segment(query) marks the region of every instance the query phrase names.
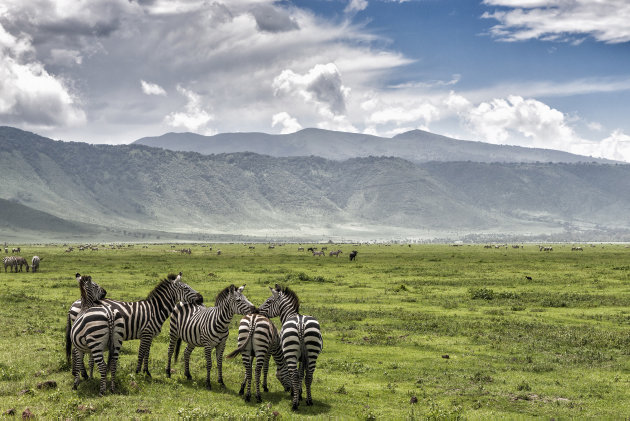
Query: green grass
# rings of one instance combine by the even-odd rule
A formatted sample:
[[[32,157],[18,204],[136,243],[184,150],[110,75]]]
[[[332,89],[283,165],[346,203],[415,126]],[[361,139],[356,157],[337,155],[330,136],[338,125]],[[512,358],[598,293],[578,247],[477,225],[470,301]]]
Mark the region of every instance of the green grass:
[[[364,419],[471,419],[539,417],[595,417],[618,418],[630,412],[630,250],[620,245],[585,247],[583,252],[571,252],[571,245],[555,245],[552,253],[539,252],[534,244],[522,249],[485,249],[481,246],[341,245],[342,257],[314,257],[291,244],[270,249],[260,244],[253,250],[242,244],[214,244],[214,250],[193,244],[191,256],[173,252],[168,244],[64,253],[65,247],[23,245],[21,255],[30,259],[35,253],[43,258],[40,273],[0,273],[0,414],[13,408],[18,417],[27,406],[34,415],[45,418],[246,418],[273,419],[277,414],[283,419],[342,417]],[[183,271],[185,281],[204,295],[207,305],[228,284],[246,285],[245,294],[258,306],[270,295],[268,287],[278,283],[291,286],[300,296],[302,312],[319,318],[325,343],[314,377],[312,407],[301,405],[298,413],[292,413],[290,399],[270,371],[270,393],[263,393],[264,403],[245,403],[238,394],[242,375],[241,359],[224,361],[225,391],[216,385],[216,362],[212,372],[213,390],[204,389],[205,363],[202,350],[194,350],[191,363],[192,383],[184,379],[182,360],[173,366],[176,371],[170,380],[164,374],[168,341],[168,321],[152,345],[150,365],[153,379],[134,374],[139,341],[124,342],[118,375],[118,393],[98,398],[98,379],[84,381],[75,392],[64,354],[64,328],[68,307],[79,295],[74,273],[88,274],[108,291],[110,299],[141,300],[165,274]],[[227,352],[236,347],[236,328],[241,316],[234,316]],[[348,262],[348,252],[359,250],[357,262]],[[56,381],[56,388],[37,387],[48,380]]]

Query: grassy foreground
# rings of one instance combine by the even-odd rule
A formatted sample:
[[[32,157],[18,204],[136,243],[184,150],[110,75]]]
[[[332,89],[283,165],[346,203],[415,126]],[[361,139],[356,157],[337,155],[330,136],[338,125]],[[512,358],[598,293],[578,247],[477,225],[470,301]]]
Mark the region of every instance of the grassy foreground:
[[[630,414],[630,249],[620,245],[583,246],[585,251],[571,251],[571,245],[554,245],[553,252],[540,252],[537,247],[487,249],[480,246],[341,245],[341,257],[314,257],[290,244],[269,249],[266,245],[214,244],[214,250],[194,244],[190,255],[173,252],[168,244],[67,252],[63,246],[22,246],[22,257],[42,256],[41,273],[0,273],[0,414],[14,413],[18,418],[26,408],[40,418],[217,418],[304,419],[336,417],[366,419],[473,419],[529,417],[624,417]],[[64,328],[68,306],[80,295],[73,273],[88,274],[108,291],[109,299],[140,300],[168,273],[183,271],[183,280],[204,295],[207,306],[213,304],[215,295],[228,284],[246,284],[245,295],[258,306],[269,296],[268,286],[278,283],[290,286],[300,296],[302,312],[319,318],[325,341],[313,382],[314,407],[300,406],[299,413],[292,413],[290,399],[270,371],[270,392],[263,395],[264,403],[245,403],[238,394],[243,371],[240,358],[224,361],[225,390],[216,385],[216,362],[212,372],[213,390],[204,389],[205,363],[202,350],[196,349],[191,362],[192,383],[183,377],[183,363],[180,359],[170,380],[164,374],[168,341],[168,320],[153,343],[150,362],[153,379],[134,374],[139,341],[124,342],[118,375],[118,393],[98,398],[98,379],[82,382],[78,391],[73,391],[71,374],[64,355]],[[234,318],[226,352],[236,347],[237,314]],[[359,253],[356,262],[349,262],[348,253],[355,248]]]

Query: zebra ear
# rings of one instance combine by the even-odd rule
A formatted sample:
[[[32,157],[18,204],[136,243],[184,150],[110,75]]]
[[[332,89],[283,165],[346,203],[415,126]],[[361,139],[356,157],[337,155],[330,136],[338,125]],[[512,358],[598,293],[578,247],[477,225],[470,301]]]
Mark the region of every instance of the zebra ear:
[[[275,287],[276,291],[279,291],[277,292],[281,291],[281,286],[278,284],[276,284]]]
[[[243,291],[246,285],[244,283],[244,285],[238,288],[238,292],[242,294]]]

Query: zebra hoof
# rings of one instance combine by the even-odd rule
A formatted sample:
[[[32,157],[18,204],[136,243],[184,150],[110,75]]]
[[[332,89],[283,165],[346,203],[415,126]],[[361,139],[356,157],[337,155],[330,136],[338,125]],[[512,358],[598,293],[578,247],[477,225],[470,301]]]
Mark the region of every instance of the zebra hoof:
[[[262,401],[262,396],[258,395],[257,394],[256,399],[257,403],[261,403]]]
[[[250,402],[251,398],[251,395],[250,394],[246,394],[244,398],[244,399],[246,402]]]
[[[269,390],[267,386],[265,384],[263,387],[263,391],[265,392],[269,392]]]
[[[83,379],[87,380],[89,378],[88,375],[87,371],[83,370],[81,373],[81,375],[83,378]]]
[[[171,376],[170,369],[167,369],[166,372],[167,379],[168,378],[172,377]]]
[[[190,373],[185,373],[185,375],[186,379],[190,381],[191,379],[192,381],[192,377]]]
[[[212,389],[211,384],[210,382],[206,382],[206,388],[207,390],[211,390]]]
[[[298,409],[298,404],[296,403],[295,402],[292,406],[292,411],[297,411]]]
[[[152,378],[152,377],[151,373],[147,370],[145,372],[146,377]]]
[[[312,399],[307,399],[306,401],[306,405],[309,406],[313,406],[313,402]]]

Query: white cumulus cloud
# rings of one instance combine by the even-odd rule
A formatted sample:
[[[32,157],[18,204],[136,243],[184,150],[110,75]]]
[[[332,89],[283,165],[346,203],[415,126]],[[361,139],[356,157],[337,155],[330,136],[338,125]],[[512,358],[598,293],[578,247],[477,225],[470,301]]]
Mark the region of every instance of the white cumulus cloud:
[[[86,117],[84,111],[79,107],[78,102],[63,80],[52,75],[46,70],[43,64],[33,58],[33,48],[29,37],[16,37],[7,32],[0,23],[0,121],[12,124],[22,124],[35,127],[46,127],[55,125],[70,126],[80,125],[85,122]]]
[[[368,5],[368,4],[367,0],[350,0],[348,4],[344,10],[347,13],[358,12],[366,9]]]
[[[341,76],[337,67],[333,62],[326,64],[317,64],[305,74],[299,74],[289,69],[283,70],[274,80],[272,86],[276,95],[296,95],[302,97],[305,101],[314,103],[318,105],[322,114],[343,115],[346,110],[346,99],[350,91],[349,88],[343,85]]]
[[[182,128],[194,132],[203,131],[208,134],[213,132],[207,128],[207,124],[214,119],[214,116],[204,109],[202,102],[202,98],[194,92],[178,85],[177,88],[178,92],[187,98],[187,102],[185,106],[185,111],[181,112],[173,112],[167,115],[164,120],[167,125],[178,128]]]
[[[566,116],[562,112],[534,99],[526,99],[520,96],[513,95],[503,99],[494,99],[488,102],[483,102],[471,108],[465,116],[472,129],[484,139],[493,143],[504,143],[516,137],[525,140],[530,146],[568,150],[572,143],[580,140],[568,122]]]
[[[281,126],[281,134],[293,133],[298,131],[302,129],[302,127],[296,118],[292,117],[289,113],[285,112],[281,112],[276,114],[272,116],[272,127]]]
[[[153,83],[147,82],[143,80],[141,80],[141,87],[144,94],[149,95],[157,95],[166,96],[166,92],[160,85]]]

